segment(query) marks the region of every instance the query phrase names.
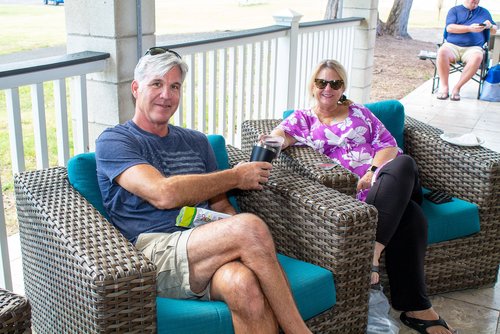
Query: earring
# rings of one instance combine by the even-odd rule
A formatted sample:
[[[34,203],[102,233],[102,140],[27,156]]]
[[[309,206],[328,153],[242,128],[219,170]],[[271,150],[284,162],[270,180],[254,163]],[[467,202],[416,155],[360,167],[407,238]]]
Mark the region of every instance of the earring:
[[[338,101],[337,104],[339,104],[339,105],[344,103],[347,99],[345,95],[343,94]]]

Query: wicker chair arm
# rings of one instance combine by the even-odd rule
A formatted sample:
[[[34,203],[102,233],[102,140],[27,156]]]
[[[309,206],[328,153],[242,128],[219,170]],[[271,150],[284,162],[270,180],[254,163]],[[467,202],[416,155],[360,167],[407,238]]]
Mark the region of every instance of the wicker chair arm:
[[[480,146],[472,147],[464,147],[451,144],[439,138],[443,131],[407,116],[405,120],[405,151],[414,158],[417,163],[423,186],[433,189],[439,189],[447,192],[455,196],[477,204],[481,207],[496,206],[500,210],[498,203],[500,196],[500,153],[488,149]],[[500,211],[497,211],[497,217],[500,216]]]
[[[333,165],[331,169],[326,170],[318,166],[318,163],[331,163],[332,161],[326,156],[310,148],[303,146],[292,146],[283,151],[275,164],[311,179],[349,195],[354,195],[358,180],[358,176],[338,164]],[[269,133],[279,124],[281,120],[249,120],[242,123],[242,148],[244,152],[250,154],[253,145],[257,140],[259,134],[265,134]]]
[[[156,332],[156,267],[139,252],[90,204],[68,183],[65,168],[56,167],[43,170],[25,172],[15,176],[15,187],[23,260],[23,267],[26,293],[33,308],[33,327],[36,332],[44,333],[57,332],[75,333],[108,332]]]
[[[273,235],[278,252],[318,265],[330,270],[334,273],[337,295],[336,312],[348,314],[343,321],[352,322],[346,318],[359,317],[359,310],[367,311],[369,280],[377,218],[377,213],[375,208],[346,195],[277,166],[272,170],[270,179],[264,187],[264,191],[242,191],[237,194],[238,202],[242,211],[254,213],[266,221]],[[229,158],[233,165],[238,161],[248,160],[248,154],[228,145]],[[361,317],[366,317],[365,313]]]

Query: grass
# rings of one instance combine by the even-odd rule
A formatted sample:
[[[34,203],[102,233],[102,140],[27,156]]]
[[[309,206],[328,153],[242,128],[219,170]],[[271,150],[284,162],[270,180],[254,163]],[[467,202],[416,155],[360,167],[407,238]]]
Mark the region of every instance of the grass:
[[[65,19],[63,6],[21,5],[0,5],[0,15],[2,23],[2,28],[0,31],[0,39],[2,42],[0,46],[0,55],[64,44],[66,39]]]
[[[6,95],[4,91],[0,91],[0,161],[2,162],[0,166],[0,177],[4,199],[4,206],[7,229],[9,235],[17,231],[17,224],[13,196],[13,177],[11,163],[10,143],[8,127],[8,118],[6,108]],[[31,96],[31,89],[27,86],[19,87],[19,93],[21,112],[25,166],[27,170],[36,169],[36,163],[34,139],[34,135],[32,123]],[[45,110],[47,137],[49,156],[49,162],[50,166],[54,166],[58,164],[57,156],[56,119],[53,95],[53,82],[48,82],[44,84],[45,100]],[[69,138],[70,148],[73,146],[71,120],[71,115],[68,110]]]

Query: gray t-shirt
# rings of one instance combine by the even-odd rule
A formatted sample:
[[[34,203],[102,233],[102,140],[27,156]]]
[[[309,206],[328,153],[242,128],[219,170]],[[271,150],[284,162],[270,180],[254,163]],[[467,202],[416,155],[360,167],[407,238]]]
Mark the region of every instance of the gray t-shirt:
[[[96,151],[97,177],[103,200],[103,204],[112,222],[131,242],[135,242],[140,233],[166,232],[170,233],[182,229],[175,225],[175,220],[181,208],[166,210],[158,209],[143,199],[129,192],[116,183],[114,179],[128,168],[140,164],[150,164],[166,177],[175,175],[188,174],[201,174],[215,171],[217,167],[215,156],[206,136],[200,132],[171,125],[167,136],[161,137],[142,130],[133,121],[129,121],[124,124],[105,130],[96,141]],[[196,206],[208,208],[208,202],[202,202]]]

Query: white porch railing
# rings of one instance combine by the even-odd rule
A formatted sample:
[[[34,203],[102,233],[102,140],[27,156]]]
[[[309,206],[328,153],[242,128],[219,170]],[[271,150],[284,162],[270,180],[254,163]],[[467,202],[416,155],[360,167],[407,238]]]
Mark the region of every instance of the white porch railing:
[[[19,87],[27,85],[31,86],[31,106],[36,158],[36,167],[40,169],[49,167],[49,154],[56,154],[58,158],[58,165],[65,166],[70,154],[68,116],[68,104],[66,90],[66,78],[71,78],[72,82],[71,106],[75,121],[74,130],[74,154],[88,151],[88,138],[86,74],[105,70],[106,60],[110,54],[93,52],[81,52],[81,53],[14,64],[0,66],[0,90],[5,90],[6,106],[0,106],[0,112],[7,112],[12,174],[24,171],[26,167]],[[12,290],[12,281],[10,267],[10,261],[7,244],[7,236],[5,216],[4,212],[2,188],[0,188],[0,286]],[[49,152],[48,148],[44,83],[53,80],[54,88],[53,96],[55,100],[57,152]]]
[[[343,19],[312,22],[289,27],[277,26],[252,30],[211,40],[169,45],[164,46],[180,53],[189,66],[190,71],[184,85],[182,102],[174,117],[174,123],[206,133],[216,133],[224,135],[228,143],[239,147],[241,134],[239,125],[246,119],[279,118],[284,110],[294,108],[302,108],[308,105],[307,83],[313,67],[322,59],[337,59],[345,66],[349,76],[351,72],[354,43],[355,28],[360,24],[361,18]]]
[[[284,109],[307,107],[308,101],[306,85],[312,69],[321,59],[330,58],[336,59],[343,63],[349,75],[352,68],[355,28],[360,25],[361,18],[320,21],[286,26],[274,26],[235,33],[221,38],[165,46],[179,52],[191,68],[183,88],[183,99],[172,123],[205,132],[223,134],[229,144],[240,146],[240,124],[247,119],[279,118]],[[33,115],[32,120],[35,137],[36,168],[49,168],[49,156],[57,156],[58,165],[66,165],[70,155],[69,133],[68,106],[65,79],[72,78],[71,111],[73,120],[74,154],[88,151],[89,136],[88,130],[86,74],[104,71],[109,54],[88,51],[58,58],[0,66],[0,90],[6,91],[6,106],[0,106],[0,114],[4,108],[8,115],[12,173],[17,173],[26,169],[19,93],[19,86],[30,85]],[[56,115],[57,147],[53,152],[48,150],[45,114],[43,82],[54,81],[55,111]],[[12,289],[3,202],[0,195],[0,286]]]

